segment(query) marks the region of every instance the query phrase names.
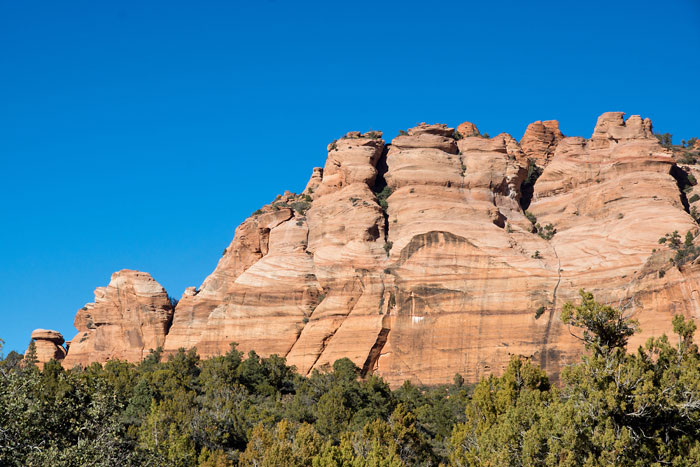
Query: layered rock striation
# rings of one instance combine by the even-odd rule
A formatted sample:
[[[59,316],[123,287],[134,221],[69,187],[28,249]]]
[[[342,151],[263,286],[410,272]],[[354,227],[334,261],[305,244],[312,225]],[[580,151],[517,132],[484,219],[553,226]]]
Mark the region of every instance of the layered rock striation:
[[[632,340],[632,346],[669,330],[672,315],[700,318],[700,265],[672,266],[668,249],[659,245],[658,239],[671,231],[698,232],[688,199],[694,184],[693,167],[679,167],[654,136],[650,120],[611,111],[600,116],[590,139],[563,136],[556,120],[531,123],[520,142],[504,133],[488,139],[472,123],[464,122],[455,129],[441,124],[419,124],[386,143],[379,132],[352,132],[329,145],[325,167],[315,168],[303,194],[285,193],[241,224],[212,274],[197,288],[187,288],[173,313],[164,290],[149,275],[132,271],[117,272],[108,287],[96,290],[96,301],[77,313],[78,333],[64,361],[66,365],[117,358],[139,360],[148,349],[162,345],[167,353],[195,346],[203,357],[224,353],[236,341],[240,350],[282,355],[304,375],[345,356],[353,360],[365,374],[377,372],[395,386],[407,379],[423,384],[445,383],[459,372],[470,382],[503,369],[512,354],[529,356],[555,376],[563,365],[578,358],[582,345],[558,319],[563,304],[584,288],[595,293],[597,299],[620,307],[640,321],[643,332]]]
[[[87,365],[93,362],[103,362],[109,359],[122,359],[130,361],[138,361],[145,357],[150,350],[162,346],[171,323],[174,309],[164,288],[147,273],[133,270],[122,270],[113,274],[108,286],[97,288],[94,293],[96,301],[87,304],[77,312],[74,323],[78,333],[71,342],[68,354],[63,362],[68,368],[78,364]]]

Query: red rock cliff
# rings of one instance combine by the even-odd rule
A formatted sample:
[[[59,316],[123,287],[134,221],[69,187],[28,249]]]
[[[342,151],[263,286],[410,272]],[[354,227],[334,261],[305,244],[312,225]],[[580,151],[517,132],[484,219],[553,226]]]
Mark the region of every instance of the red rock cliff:
[[[395,386],[406,379],[425,384],[445,383],[460,372],[469,382],[502,369],[513,353],[531,356],[555,375],[564,363],[577,359],[582,349],[559,319],[560,307],[583,287],[595,293],[596,299],[622,306],[640,321],[643,333],[633,339],[633,346],[669,330],[672,314],[700,319],[700,265],[670,268],[667,251],[658,246],[658,239],[670,231],[698,231],[678,182],[680,168],[652,134],[650,120],[611,111],[600,116],[591,138],[563,137],[555,120],[532,123],[519,143],[507,133],[486,139],[467,121],[455,130],[444,125],[421,124],[385,144],[380,132],[350,133],[329,145],[325,167],[315,169],[302,195],[287,193],[254,214],[241,225],[213,273],[196,289],[187,289],[173,315],[165,292],[148,274],[125,270],[114,275],[109,287],[96,290],[96,302],[79,312],[75,322],[79,330],[65,360],[67,365],[117,357],[138,361],[148,349],[163,344],[167,352],[195,346],[204,357],[226,352],[233,340],[241,349],[285,356],[303,374],[347,356],[367,373],[377,372]],[[544,170],[532,189],[521,191],[530,159]]]

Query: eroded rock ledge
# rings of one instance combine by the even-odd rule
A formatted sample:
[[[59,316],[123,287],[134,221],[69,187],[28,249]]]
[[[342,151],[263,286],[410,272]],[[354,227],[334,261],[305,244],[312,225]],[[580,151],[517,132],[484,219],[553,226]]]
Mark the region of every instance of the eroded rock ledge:
[[[648,119],[610,111],[600,116],[590,139],[563,136],[556,120],[531,123],[520,142],[505,133],[487,139],[468,121],[454,129],[442,124],[419,124],[386,143],[379,132],[351,132],[329,145],[325,168],[315,168],[303,194],[286,193],[241,223],[214,271],[198,289],[188,288],[173,311],[166,291],[146,273],[125,270],[114,274],[109,286],[96,289],[96,300],[79,311],[74,322],[79,331],[63,361],[68,366],[116,358],[139,361],[149,349],[162,345],[167,353],[195,346],[204,357],[226,352],[234,340],[243,351],[282,355],[303,374],[347,356],[367,373],[378,372],[394,386],[408,379],[424,384],[446,383],[458,372],[469,382],[502,369],[513,353],[532,357],[555,375],[563,364],[576,359],[582,348],[558,319],[563,302],[575,299],[579,287],[592,291],[600,301],[626,305],[644,330],[631,343],[634,347],[650,336],[669,331],[673,313],[700,319],[699,283],[700,267],[690,263],[679,270],[659,258],[658,238],[675,229],[682,233],[698,229],[680,189],[676,166],[669,151],[659,145]],[[521,208],[522,187],[533,165],[542,171],[528,195],[528,215]],[[46,349],[42,358],[57,350]]]

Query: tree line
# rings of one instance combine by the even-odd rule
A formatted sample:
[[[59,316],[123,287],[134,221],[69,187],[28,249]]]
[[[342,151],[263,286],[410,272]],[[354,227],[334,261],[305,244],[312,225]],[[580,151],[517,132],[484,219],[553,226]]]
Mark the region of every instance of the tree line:
[[[201,360],[194,349],[181,350],[165,359],[158,349],[137,365],[117,360],[67,370],[53,360],[39,369],[32,351],[25,357],[13,352],[0,361],[0,465],[111,466],[390,466],[666,466],[700,465],[700,356],[693,340],[696,324],[679,316],[673,318],[674,337],[651,338],[634,353],[627,352],[627,339],[638,330],[638,324],[615,308],[598,303],[590,293],[582,291],[580,305],[565,304],[561,317],[587,349],[580,361],[565,368],[557,385],[552,383],[544,371],[523,357],[513,357],[503,375],[485,378],[475,385],[466,385],[458,374],[452,384],[421,388],[408,382],[393,391],[378,375],[359,378],[359,369],[347,358],[303,378],[278,355],[262,358],[252,351],[245,357],[233,344],[226,355]]]

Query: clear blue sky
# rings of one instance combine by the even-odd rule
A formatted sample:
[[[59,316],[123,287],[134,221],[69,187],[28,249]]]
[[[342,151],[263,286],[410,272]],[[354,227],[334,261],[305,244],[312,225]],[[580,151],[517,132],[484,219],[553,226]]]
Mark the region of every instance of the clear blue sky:
[[[94,287],[106,285],[112,272],[127,267],[150,272],[176,298],[188,286],[198,286],[213,269],[240,221],[281,192],[302,190],[314,166],[324,165],[326,144],[350,130],[383,130],[387,139],[420,121],[457,124],[468,119],[492,135],[505,130],[519,139],[529,121],[558,118],[565,135],[590,136],[597,115],[611,109],[651,117],[657,131],[674,133],[676,141],[700,134],[700,4],[697,0],[631,1],[330,2],[276,1],[179,2],[9,1],[0,2],[0,237],[0,337],[6,340],[5,352],[25,350],[32,329],[42,327],[60,330],[68,340],[74,336],[73,320],[76,310],[92,300]]]

